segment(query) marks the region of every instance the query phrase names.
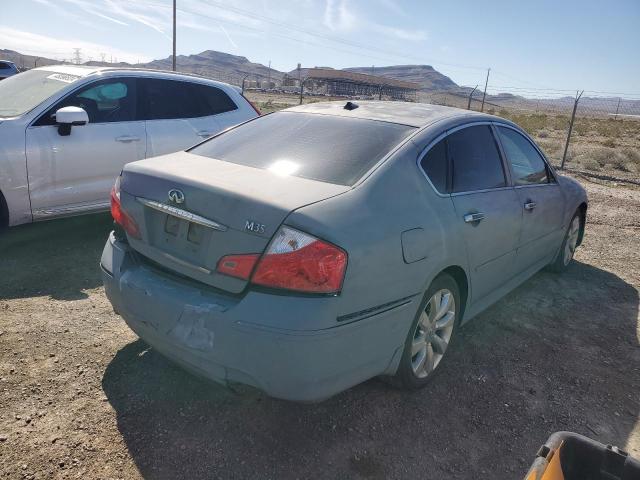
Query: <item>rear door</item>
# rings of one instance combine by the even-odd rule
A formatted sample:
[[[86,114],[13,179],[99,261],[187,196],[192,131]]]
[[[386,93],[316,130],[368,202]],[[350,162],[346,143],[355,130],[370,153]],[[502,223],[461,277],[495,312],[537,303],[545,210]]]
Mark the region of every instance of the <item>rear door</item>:
[[[183,81],[153,78],[141,78],[139,82],[142,98],[141,108],[145,113],[148,148],[147,156],[150,157],[184,150],[215,134],[238,121],[232,123],[233,118],[222,118],[226,113],[235,112],[238,108],[234,101],[222,90],[209,85]]]
[[[42,115],[26,130],[26,151],[32,211],[35,219],[108,207],[110,190],[118,174],[126,163],[145,158],[146,140],[144,122],[136,119],[137,102],[136,83],[133,78],[107,78],[91,83],[70,94]],[[54,114],[57,110],[66,106],[75,106],[83,108],[88,113],[89,121],[87,125],[73,127],[69,136],[59,136]]]
[[[477,302],[508,281],[516,272],[514,264],[522,220],[522,211],[516,191],[509,186],[503,163],[490,124],[474,124],[456,130],[446,137],[451,171],[451,194],[459,222],[456,231],[462,234],[466,243],[472,288],[472,302]]]
[[[560,246],[563,236],[562,220],[564,209],[564,197],[552,173],[540,153],[529,139],[514,129],[506,126],[497,126],[496,129],[511,171],[511,175],[523,215],[523,224],[521,238],[518,248],[517,263],[518,270],[522,271],[538,264],[544,264],[550,261]]]

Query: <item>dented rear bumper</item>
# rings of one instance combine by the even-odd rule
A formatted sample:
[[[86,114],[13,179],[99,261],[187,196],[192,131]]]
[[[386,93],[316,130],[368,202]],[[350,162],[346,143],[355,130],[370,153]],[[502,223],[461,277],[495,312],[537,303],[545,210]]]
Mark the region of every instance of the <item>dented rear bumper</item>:
[[[274,314],[282,318],[282,325],[292,325],[294,320],[285,318],[290,314],[299,318],[310,305],[309,300],[257,292],[249,292],[242,296],[226,295],[187,280],[166,274],[138,261],[128,245],[119,241],[111,234],[104,248],[101,263],[106,294],[116,310],[135,333],[158,351],[190,370],[222,383],[235,382],[257,387],[271,396],[294,401],[319,401],[374,376],[393,372],[400,352],[397,329],[389,330],[391,323],[379,318],[318,330],[296,330],[274,327]],[[326,305],[332,299],[318,298],[311,316],[335,314]],[[269,317],[267,324],[260,324],[260,316]],[[265,301],[270,305],[267,312]]]

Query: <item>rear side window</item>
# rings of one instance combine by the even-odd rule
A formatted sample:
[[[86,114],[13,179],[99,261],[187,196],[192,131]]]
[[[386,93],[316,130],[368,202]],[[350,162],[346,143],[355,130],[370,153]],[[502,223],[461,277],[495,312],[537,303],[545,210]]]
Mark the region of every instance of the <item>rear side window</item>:
[[[464,128],[451,134],[447,138],[448,149],[452,164],[452,192],[464,192],[503,187],[506,183],[502,163],[496,143],[490,128],[487,124]]]
[[[201,109],[200,116],[207,116],[219,114],[235,110],[238,108],[236,104],[233,101],[225,92],[218,88],[201,84],[193,83],[189,85],[198,101]]]
[[[421,161],[421,165],[426,174],[437,191],[441,193],[447,193],[448,162],[447,159],[446,138],[433,145]]]
[[[513,180],[516,185],[544,184],[549,183],[549,178],[546,165],[543,159],[539,153],[530,142],[524,136],[512,129],[504,127],[498,127],[501,142],[507,158],[511,165],[514,177]]]
[[[270,170],[279,175],[289,175],[341,185],[352,185],[410,134],[415,131],[414,127],[385,122],[325,115],[285,112],[277,112],[257,119],[230,130],[192,149],[191,153],[251,167]]]
[[[234,110],[238,107],[225,92],[218,88],[196,83],[172,80],[144,78],[139,80],[143,93],[142,97],[144,118],[146,120],[192,118],[210,116]]]

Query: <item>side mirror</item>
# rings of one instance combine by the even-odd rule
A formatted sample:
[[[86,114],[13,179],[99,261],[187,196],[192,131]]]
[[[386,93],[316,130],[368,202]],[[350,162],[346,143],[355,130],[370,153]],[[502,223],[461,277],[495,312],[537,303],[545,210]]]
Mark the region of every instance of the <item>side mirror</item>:
[[[80,107],[68,106],[69,107],[64,107],[57,110],[55,116],[59,135],[64,136],[70,135],[72,126],[80,126],[85,125],[90,122],[86,111]]]

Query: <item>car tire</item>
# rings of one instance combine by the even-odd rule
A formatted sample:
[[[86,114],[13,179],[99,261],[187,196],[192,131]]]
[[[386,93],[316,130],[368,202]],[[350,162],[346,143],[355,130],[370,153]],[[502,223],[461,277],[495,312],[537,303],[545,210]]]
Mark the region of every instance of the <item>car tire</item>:
[[[9,220],[9,216],[8,207],[3,195],[0,191],[0,232],[6,231],[8,228]]]
[[[573,259],[575,251],[577,247],[582,226],[582,218],[579,211],[576,211],[570,222],[562,244],[553,262],[549,266],[549,270],[558,273],[564,272],[568,267]]]
[[[446,356],[458,325],[461,306],[459,288],[456,281],[449,274],[440,274],[432,283],[423,296],[420,306],[406,339],[403,354],[396,374],[392,379],[392,384],[405,389],[415,390],[425,387],[441,369],[442,362]]]

